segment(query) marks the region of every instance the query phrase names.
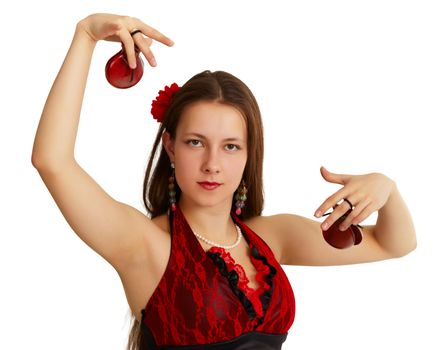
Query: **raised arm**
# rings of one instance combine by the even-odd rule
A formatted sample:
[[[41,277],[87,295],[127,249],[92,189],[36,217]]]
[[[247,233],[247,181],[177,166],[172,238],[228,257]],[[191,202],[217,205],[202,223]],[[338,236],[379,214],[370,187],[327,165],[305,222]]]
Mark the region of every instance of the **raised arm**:
[[[77,24],[73,40],[60,70],[49,93],[36,133],[32,155],[32,163],[39,173],[59,208],[69,224],[83,241],[118,269],[122,268],[138,255],[151,253],[140,251],[149,245],[143,245],[143,231],[151,237],[156,237],[157,226],[150,221],[146,216],[134,208],[111,198],[76,162],[74,152],[82,102],[91,60],[94,49],[99,40],[122,41],[125,47],[130,67],[135,66],[134,42],[152,65],[156,65],[149,47],[153,39],[170,46],[173,42],[154,29],[135,18],[106,14],[96,14],[87,17]],[[130,31],[136,27],[143,32],[131,37]]]
[[[49,93],[36,134],[32,155],[32,164],[39,167],[59,166],[68,161],[74,161],[74,149],[83,97],[92,56],[95,46],[99,40],[122,41],[125,47],[130,66],[135,67],[136,61],[134,49],[134,43],[138,46],[152,66],[156,65],[154,57],[149,47],[153,38],[167,45],[173,45],[172,41],[154,29],[135,18],[106,14],[97,14],[86,17],[77,24],[73,40],[60,70]],[[147,37],[139,34],[132,37],[129,32],[134,28],[140,29]]]

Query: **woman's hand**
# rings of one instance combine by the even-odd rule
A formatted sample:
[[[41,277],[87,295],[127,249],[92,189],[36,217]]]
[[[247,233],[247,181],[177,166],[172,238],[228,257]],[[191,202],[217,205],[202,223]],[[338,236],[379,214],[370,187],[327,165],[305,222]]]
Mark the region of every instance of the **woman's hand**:
[[[84,31],[95,42],[101,40],[122,42],[125,49],[130,68],[136,68],[135,44],[145,56],[151,66],[156,67],[156,62],[154,56],[150,48],[154,39],[170,47],[175,43],[170,39],[155,29],[151,27],[135,17],[123,16],[111,14],[97,13],[99,14],[93,14],[85,18],[78,23],[78,28]],[[132,35],[130,33],[138,29],[142,32]]]
[[[392,191],[395,187],[394,181],[382,174],[378,173],[373,173],[362,175],[353,175],[337,174],[330,172],[322,166],[320,169],[321,174],[326,181],[345,185],[341,189],[326,199],[320,207],[315,211],[315,216],[319,217],[329,209],[336,207],[321,225],[323,230],[327,230],[333,223],[350,209],[350,204],[342,199],[346,198],[353,206],[353,210],[339,226],[339,230],[345,230],[352,224],[356,225],[364,220],[375,211],[383,207],[387,201]],[[336,206],[335,204],[342,202]]]

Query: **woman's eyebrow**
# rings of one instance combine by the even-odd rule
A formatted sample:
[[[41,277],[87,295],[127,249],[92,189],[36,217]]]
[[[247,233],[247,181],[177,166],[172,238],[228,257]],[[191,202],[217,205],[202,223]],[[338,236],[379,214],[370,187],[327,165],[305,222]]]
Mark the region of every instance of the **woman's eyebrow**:
[[[192,132],[191,132],[183,134],[186,136],[193,136],[204,139],[207,139],[206,136],[203,135],[198,133]],[[230,138],[226,138],[222,141],[235,141],[244,142],[241,138],[233,137],[228,137]]]

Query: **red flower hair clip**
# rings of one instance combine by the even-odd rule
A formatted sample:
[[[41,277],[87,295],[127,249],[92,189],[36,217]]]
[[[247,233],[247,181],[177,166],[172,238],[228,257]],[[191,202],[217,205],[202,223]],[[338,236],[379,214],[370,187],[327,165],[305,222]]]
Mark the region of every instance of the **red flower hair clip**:
[[[172,83],[170,87],[165,86],[164,90],[160,90],[158,95],[155,100],[152,101],[151,113],[156,120],[161,123],[163,121],[166,112],[171,102],[174,95],[180,88],[176,83]]]

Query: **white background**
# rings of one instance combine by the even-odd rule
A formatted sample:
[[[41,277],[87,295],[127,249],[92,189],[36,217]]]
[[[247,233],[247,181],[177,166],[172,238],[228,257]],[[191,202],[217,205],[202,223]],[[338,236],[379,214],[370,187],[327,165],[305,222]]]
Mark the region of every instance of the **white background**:
[[[446,271],[445,169],[447,93],[446,11],[442,1],[234,1],[109,1],[17,1],[1,7],[1,109],[0,128],[1,176],[0,247],[0,349],[124,349],[129,328],[130,313],[120,280],[115,270],[72,232],[31,162],[31,152],[38,121],[48,93],[69,46],[77,22],[92,12],[106,12],[136,16],[171,37],[177,43],[171,48],[153,44],[159,67],[153,69],[146,63],[142,82],[127,91],[113,89],[104,78],[104,64],[120,48],[118,43],[100,42],[94,52],[78,133],[75,156],[79,163],[112,197],[145,211],[141,197],[144,171],[157,126],[150,115],[150,104],[160,88],[175,81],[180,84],[204,69],[225,70],[241,78],[252,89],[261,107],[265,130],[265,215],[287,212],[312,218],[315,209],[341,186],[325,182],[318,171],[321,165],[336,173],[359,174],[378,171],[394,179],[413,216],[418,236],[418,249],[403,258],[368,264],[327,267],[284,266],[295,292],[297,313],[283,349],[403,349],[408,348],[447,349],[444,335],[447,310],[445,279]],[[375,224],[376,212],[362,224]]]

